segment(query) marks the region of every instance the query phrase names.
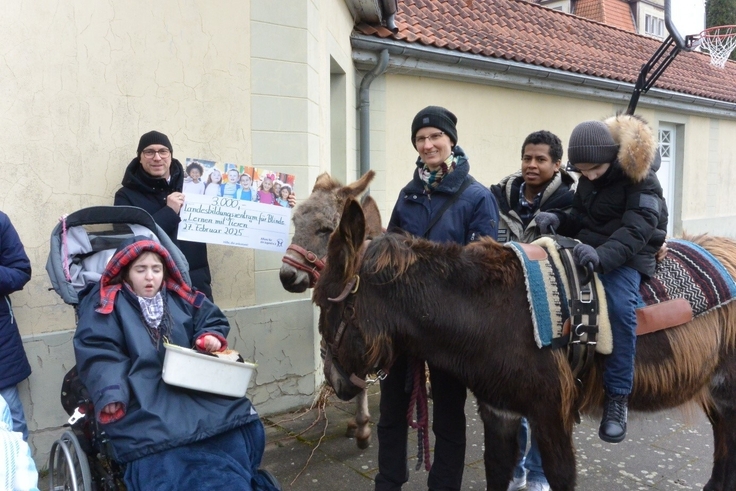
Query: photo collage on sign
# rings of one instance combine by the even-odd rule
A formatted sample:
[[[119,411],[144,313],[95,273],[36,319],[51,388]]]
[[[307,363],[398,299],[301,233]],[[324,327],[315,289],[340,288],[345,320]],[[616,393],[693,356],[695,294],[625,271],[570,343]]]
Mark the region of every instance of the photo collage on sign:
[[[183,194],[196,194],[232,198],[290,208],[287,197],[293,192],[294,184],[294,175],[275,172],[269,170],[230,163],[222,163],[204,159],[186,158]]]

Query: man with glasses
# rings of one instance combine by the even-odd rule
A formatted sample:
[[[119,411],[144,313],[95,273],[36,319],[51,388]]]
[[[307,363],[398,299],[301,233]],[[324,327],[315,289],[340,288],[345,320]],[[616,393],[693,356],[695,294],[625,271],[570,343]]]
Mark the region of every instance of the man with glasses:
[[[122,182],[123,187],[115,193],[114,205],[136,206],[146,210],[181,250],[189,264],[189,272],[193,286],[212,300],[211,277],[207,256],[206,244],[195,242],[177,240],[178,225],[180,221],[179,212],[184,202],[183,186],[184,178],[184,170],[182,164],[173,157],[173,148],[166,134],[155,131],[151,131],[141,136],[138,144],[137,155],[127,166]]]

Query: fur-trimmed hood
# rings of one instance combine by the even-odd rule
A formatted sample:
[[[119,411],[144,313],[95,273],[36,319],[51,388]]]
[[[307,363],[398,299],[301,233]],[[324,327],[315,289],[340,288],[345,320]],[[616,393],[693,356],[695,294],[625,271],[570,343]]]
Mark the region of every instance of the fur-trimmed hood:
[[[617,159],[624,173],[637,183],[644,180],[656,158],[658,146],[653,132],[646,121],[639,116],[624,114],[619,114],[609,118],[604,121],[611,133],[615,142],[619,145],[619,149]]]

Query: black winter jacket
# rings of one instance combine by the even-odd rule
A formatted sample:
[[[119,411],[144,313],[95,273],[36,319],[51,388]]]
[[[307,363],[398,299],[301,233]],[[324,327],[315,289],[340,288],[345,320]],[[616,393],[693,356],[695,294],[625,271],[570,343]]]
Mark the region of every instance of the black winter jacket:
[[[143,170],[139,158],[135,157],[127,167],[122,182],[123,187],[115,193],[114,204],[140,207],[152,215],[153,219],[167,234],[181,250],[188,262],[192,285],[212,300],[211,277],[208,261],[206,244],[195,242],[177,240],[177,234],[180,217],[174,210],[166,205],[166,197],[173,192],[181,192],[183,187],[184,171],[180,162],[172,158],[169,183],[166,179],[152,177]]]
[[[615,141],[620,145],[618,156],[604,175],[593,181],[581,176],[574,196],[572,212],[568,215],[559,211],[554,213],[562,220],[557,233],[575,238],[596,248],[600,261],[598,272],[607,273],[623,265],[634,268],[646,277],[652,276],[656,268],[655,255],[666,238],[667,211],[661,186],[652,167],[658,147],[651,131],[644,121],[634,116],[620,115],[606,120]]]

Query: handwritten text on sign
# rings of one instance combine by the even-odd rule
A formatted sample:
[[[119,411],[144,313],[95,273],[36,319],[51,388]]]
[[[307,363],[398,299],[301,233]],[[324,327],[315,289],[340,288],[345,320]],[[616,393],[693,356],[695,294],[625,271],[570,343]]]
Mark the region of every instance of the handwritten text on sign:
[[[178,239],[183,240],[284,252],[288,245],[289,224],[292,209],[275,205],[214,196],[187,194],[185,202],[180,212],[181,220],[178,231]]]

